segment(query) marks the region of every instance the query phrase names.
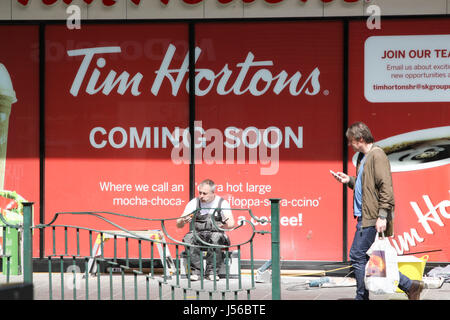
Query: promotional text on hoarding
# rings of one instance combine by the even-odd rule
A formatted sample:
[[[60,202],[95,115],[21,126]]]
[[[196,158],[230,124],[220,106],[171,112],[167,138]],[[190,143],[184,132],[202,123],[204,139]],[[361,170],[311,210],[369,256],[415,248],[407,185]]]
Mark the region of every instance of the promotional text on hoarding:
[[[194,131],[196,161],[212,164],[233,163],[245,163],[246,153],[244,149],[248,149],[248,163],[268,164],[269,168],[261,168],[261,175],[272,175],[278,173],[279,148],[282,143],[287,150],[291,146],[301,149],[303,145],[303,127],[292,128],[288,126],[281,128],[274,126],[262,129],[251,126],[242,129],[231,126],[222,131],[211,128],[205,131],[197,121]],[[248,93],[254,96],[264,95],[271,87],[274,94],[280,94],[284,89],[294,96],[302,94],[315,95],[320,91],[319,70],[317,66],[305,80],[299,70],[291,76],[284,70],[274,76],[267,67],[275,66],[272,60],[258,61],[250,51],[243,62],[235,65],[238,73],[233,82],[229,82],[235,70],[226,64],[220,72],[216,73],[212,70],[204,68],[196,68],[195,95],[202,96],[210,92],[215,85],[217,95],[240,94]],[[115,149],[130,148],[168,148],[168,140],[172,145],[172,159],[175,164],[190,162],[190,133],[188,128],[183,129],[176,127],[172,131],[166,127],[145,127],[141,129],[134,127],[127,128],[117,127],[108,130],[98,125],[90,130],[89,139],[90,145],[96,149],[102,149],[109,145]],[[111,69],[105,77],[103,73],[108,62],[103,56],[97,57],[95,55],[121,53],[121,47],[95,47],[67,51],[69,56],[83,56],[82,61],[71,85],[70,92],[76,98],[82,88],[89,95],[101,94],[108,95],[114,90],[122,96],[128,91],[134,96],[139,96],[144,92],[140,85],[144,75],[139,72],[132,76],[125,70],[119,76],[117,71]],[[170,44],[159,68],[150,91],[157,97],[163,81],[169,81],[172,95],[177,96],[184,80],[186,89],[189,92],[187,76],[189,71],[189,57],[187,53],[180,67],[173,66],[172,61],[177,47]],[[202,52],[198,46],[195,51],[196,62]],[[96,67],[88,74],[89,68],[96,57]],[[248,86],[242,85],[250,78]],[[207,146],[206,141],[212,141]],[[206,81],[207,87],[202,86]],[[100,83],[103,76],[104,81]],[[249,76],[251,70],[253,74]]]

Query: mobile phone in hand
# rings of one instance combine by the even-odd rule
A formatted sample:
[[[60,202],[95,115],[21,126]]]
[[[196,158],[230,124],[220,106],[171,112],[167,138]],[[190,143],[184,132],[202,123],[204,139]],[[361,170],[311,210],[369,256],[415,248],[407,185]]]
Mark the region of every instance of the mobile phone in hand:
[[[340,177],[337,175],[337,173],[333,172],[335,171],[329,170],[332,175],[338,178]]]

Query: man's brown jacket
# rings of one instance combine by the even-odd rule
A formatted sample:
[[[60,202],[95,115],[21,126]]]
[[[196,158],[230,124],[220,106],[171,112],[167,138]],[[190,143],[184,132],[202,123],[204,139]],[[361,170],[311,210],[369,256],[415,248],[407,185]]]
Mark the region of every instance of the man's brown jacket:
[[[380,217],[386,218],[387,222],[387,227],[385,232],[385,236],[393,236],[394,196],[390,164],[388,159],[384,151],[380,147],[373,145],[370,151],[366,154],[366,158],[362,178],[362,227],[375,226],[376,220]],[[358,172],[364,154],[360,153],[357,159],[357,163],[356,172]],[[350,177],[350,181],[347,185],[352,189],[354,189],[356,177]]]

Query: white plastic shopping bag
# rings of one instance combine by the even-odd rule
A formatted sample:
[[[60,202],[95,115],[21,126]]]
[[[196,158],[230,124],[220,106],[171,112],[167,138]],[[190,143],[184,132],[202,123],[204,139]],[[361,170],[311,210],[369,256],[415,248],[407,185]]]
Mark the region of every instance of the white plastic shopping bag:
[[[370,258],[365,267],[365,283],[366,289],[375,294],[387,294],[395,292],[399,279],[399,275],[396,250],[391,245],[386,237],[379,238],[377,234],[374,242],[367,252]]]

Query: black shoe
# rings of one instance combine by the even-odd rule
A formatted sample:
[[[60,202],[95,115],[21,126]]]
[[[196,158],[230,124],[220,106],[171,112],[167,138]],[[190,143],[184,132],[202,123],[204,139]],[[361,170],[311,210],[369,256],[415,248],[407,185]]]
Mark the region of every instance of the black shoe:
[[[408,299],[411,300],[420,300],[420,295],[422,291],[424,288],[424,281],[412,280],[412,284],[410,288],[407,293]]]

